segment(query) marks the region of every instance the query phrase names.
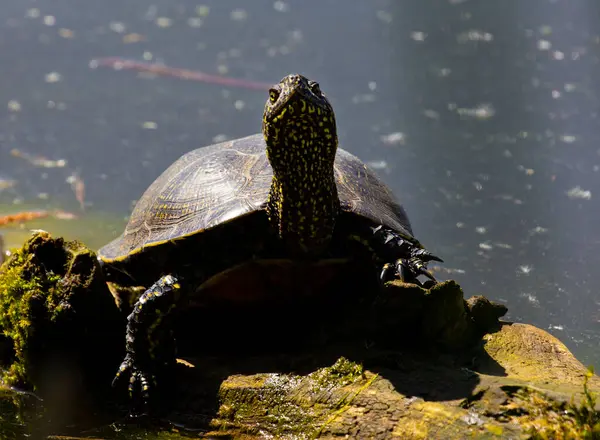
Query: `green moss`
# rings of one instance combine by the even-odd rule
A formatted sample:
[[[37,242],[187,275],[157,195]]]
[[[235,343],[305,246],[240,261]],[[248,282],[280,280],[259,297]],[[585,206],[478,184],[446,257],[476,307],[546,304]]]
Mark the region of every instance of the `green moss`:
[[[594,373],[591,366],[585,375],[583,385],[583,395],[580,404],[576,404],[573,397],[570,403],[554,404],[537,400],[537,410],[533,413],[539,416],[529,424],[528,429],[532,439],[537,440],[567,439],[582,440],[591,440],[600,439],[600,412],[596,409],[597,395],[589,389],[588,382]]]
[[[584,378],[582,398],[578,404],[573,397],[570,402],[553,398],[548,394],[528,386],[514,385],[505,385],[496,390],[488,388],[482,389],[461,404],[463,408],[478,412],[482,412],[502,423],[520,426],[522,430],[530,439],[539,440],[569,439],[578,440],[589,440],[600,439],[600,412],[596,409],[597,395],[589,389],[588,383],[594,371],[590,368]]]
[[[14,360],[5,379],[10,384],[23,384],[29,382],[28,371],[32,361],[30,354],[31,343],[44,326],[42,321],[49,320],[56,320],[64,310],[65,293],[59,283],[62,277],[54,271],[64,265],[65,259],[60,255],[52,259],[55,266],[50,270],[46,270],[39,263],[40,254],[49,253],[56,247],[62,247],[62,240],[58,240],[53,243],[48,241],[49,234],[40,232],[31,237],[22,249],[16,250],[9,260],[5,262],[0,271],[0,325],[4,336],[13,342]]]
[[[300,381],[301,377],[273,374],[262,374],[253,376],[231,376],[228,381],[222,384],[219,394],[221,403],[217,417],[211,425],[217,432],[228,433],[234,438],[239,438],[244,435],[257,436],[262,432],[272,433],[276,437],[293,434],[297,438],[305,438],[315,430],[315,416],[314,411],[311,407],[312,399],[295,399],[290,395]],[[260,419],[260,427],[255,423]]]
[[[573,398],[570,405],[576,420],[583,432],[587,434],[590,433],[596,438],[600,438],[600,412],[596,410],[597,397],[597,393],[591,391],[589,387],[589,380],[594,376],[594,370],[593,366],[590,366],[584,377],[583,388],[583,400],[579,406],[574,403],[574,399]]]
[[[103,338],[114,343],[111,335],[120,329],[114,325],[114,332],[110,331],[112,324],[118,322],[115,305],[105,285],[95,254],[77,241],[66,241],[61,238],[54,238],[46,231],[38,231],[27,240],[21,249],[16,250],[0,269],[0,328],[4,337],[1,361],[8,369],[3,379],[9,384],[24,386],[37,390],[41,378],[48,373],[44,370],[49,359],[56,365],[56,360],[64,356],[65,360],[89,357],[94,345],[100,350],[105,346],[100,330],[108,328]]]
[[[321,387],[338,386],[345,386],[354,382],[358,379],[364,377],[364,369],[362,365],[351,361],[341,356],[332,366],[320,369],[308,376],[312,380]]]
[[[363,382],[365,372],[361,365],[342,357],[331,366],[322,368],[304,376],[277,374],[263,374],[251,376],[232,376],[222,384],[219,394],[221,402],[218,414],[212,426],[220,432],[229,432],[235,439],[242,435],[253,435],[258,436],[262,433],[269,433],[278,438],[288,437],[299,438],[312,438],[326,426],[335,420],[337,416],[346,410],[349,404],[364,387],[370,385],[376,376]],[[261,429],[257,430],[258,419]],[[337,402],[332,406],[331,401]]]

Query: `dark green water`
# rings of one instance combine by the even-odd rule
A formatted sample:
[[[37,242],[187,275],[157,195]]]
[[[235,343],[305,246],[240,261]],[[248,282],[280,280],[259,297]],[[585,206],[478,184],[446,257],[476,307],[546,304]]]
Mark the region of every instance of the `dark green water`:
[[[600,365],[600,304],[599,285],[600,209],[598,205],[600,170],[598,115],[600,18],[597,2],[514,0],[499,2],[451,1],[259,1],[199,2],[183,0],[76,2],[64,0],[3,0],[0,29],[0,174],[17,180],[17,186],[0,192],[1,206],[10,206],[16,198],[30,206],[51,206],[77,212],[78,205],[66,180],[76,169],[85,181],[88,220],[77,223],[44,225],[57,233],[80,237],[95,247],[116,235],[133,202],[167,165],[186,151],[222,139],[258,132],[265,93],[166,78],[144,79],[133,73],[89,68],[91,58],[113,56],[161,61],[170,65],[272,83],[291,72],[299,72],[319,81],[336,108],[342,146],[374,165],[407,207],[419,239],[446,260],[444,277],[458,279],[468,295],[483,293],[508,305],[510,319],[532,323],[557,335],[584,362]],[[12,149],[68,161],[65,168],[37,168],[10,153]],[[24,236],[3,230],[13,244]],[[131,43],[133,33],[141,35],[142,41]]]

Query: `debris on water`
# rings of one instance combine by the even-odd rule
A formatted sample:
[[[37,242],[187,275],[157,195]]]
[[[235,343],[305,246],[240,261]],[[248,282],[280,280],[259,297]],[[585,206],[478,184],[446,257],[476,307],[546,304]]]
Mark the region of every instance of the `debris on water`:
[[[518,272],[523,274],[527,275],[532,272],[533,268],[533,266],[527,265],[522,265],[518,267]]]
[[[566,135],[561,135],[559,139],[563,142],[566,143],[573,143],[575,142],[577,138],[573,135],[569,135],[565,134]]]
[[[290,8],[289,4],[282,1],[275,1],[273,5],[273,7],[276,11],[281,12],[287,12],[291,9]]]
[[[230,138],[225,134],[218,134],[212,138],[212,142],[215,143],[219,143],[227,141]]]
[[[592,195],[590,190],[583,190],[581,187],[577,186],[573,188],[566,192],[567,196],[572,199],[581,199],[590,200]]]
[[[50,15],[47,15],[43,17],[43,21],[44,25],[51,27],[55,25],[56,23],[56,19],[54,16]]]
[[[547,51],[551,49],[552,45],[548,40],[540,39],[539,41],[538,39],[537,46],[538,50],[543,51]]]
[[[493,41],[493,36],[491,33],[479,30],[471,30],[458,34],[457,39],[457,43],[463,44],[470,41],[483,42],[489,42]]]
[[[551,330],[560,330],[560,331],[564,330],[564,326],[562,325],[549,325],[548,329],[549,328]]]
[[[75,214],[67,211],[63,211],[59,210],[53,212],[53,216],[57,219],[62,220],[74,220],[78,218],[79,217]]]
[[[17,181],[13,179],[0,175],[0,192],[7,189],[13,188],[17,183]]]
[[[539,306],[539,301],[536,296],[532,293],[528,292],[523,292],[519,294],[521,295],[520,296],[525,299],[530,303],[535,306]]]
[[[518,170],[523,172],[527,175],[530,176],[535,174],[535,170],[531,168],[526,168],[526,167],[522,165],[518,165]]]
[[[494,246],[487,242],[481,242],[483,243],[479,243],[479,248],[483,250],[492,250]]]
[[[69,39],[74,37],[74,35],[75,35],[73,30],[65,28],[60,28],[58,31],[59,36],[63,37],[61,38]]]
[[[85,209],[85,184],[79,173],[80,172],[73,172],[66,180],[67,183],[69,183],[73,191],[82,211],[86,210]]]
[[[206,5],[200,5],[196,7],[196,14],[201,17],[206,17],[209,15],[210,11],[210,7]]]
[[[39,18],[41,14],[40,15],[40,10],[37,8],[31,8],[27,10],[25,16],[27,18],[36,19],[34,18]]]
[[[427,109],[423,111],[423,115],[428,118],[436,120],[439,120],[440,118],[440,114],[436,111],[429,109]]]
[[[394,132],[389,134],[380,136],[380,140],[386,145],[404,145],[406,141],[406,136],[404,133],[400,132]]]
[[[203,21],[201,18],[197,17],[189,17],[187,20],[188,27],[189,26],[193,28],[199,28],[203,25]]]
[[[50,216],[61,220],[73,220],[78,218],[77,215],[66,211],[58,210],[53,211],[47,210],[36,210],[32,211],[25,211],[14,213],[15,214],[0,215],[0,226],[7,226],[16,224],[20,224],[39,219],[50,217]]]
[[[475,231],[480,234],[485,234],[487,231],[486,227],[482,227],[482,226],[481,227],[477,227],[476,226]]]
[[[130,33],[123,36],[123,43],[128,44],[136,43],[145,41],[146,37],[143,35],[136,33]]]
[[[376,101],[376,97],[374,94],[370,93],[367,93],[363,94],[359,94],[355,95],[352,97],[352,101],[354,104],[358,104],[374,102]]]
[[[131,70],[143,73],[150,73],[159,76],[167,76],[187,80],[204,82],[212,84],[256,90],[270,90],[271,84],[248,80],[233,78],[217,75],[207,74],[203,72],[179,68],[170,67],[163,64],[146,62],[117,57],[105,57],[91,60],[89,64],[90,68],[95,69],[99,67],[109,67],[118,70]]]
[[[54,83],[58,82],[62,79],[62,75],[60,73],[56,72],[51,72],[45,75],[45,81],[48,83]]]
[[[410,38],[414,40],[415,41],[424,42],[427,37],[428,34],[424,32],[420,31],[414,31],[410,33]]]
[[[167,17],[157,17],[155,21],[156,25],[161,28],[166,28],[171,27],[172,23],[173,22],[171,18]]]
[[[242,21],[246,19],[248,15],[246,11],[242,9],[233,9],[235,10],[231,11],[230,18],[235,21]]]
[[[489,119],[495,115],[495,110],[491,104],[481,104],[477,106],[472,108],[457,108],[456,110],[459,115],[465,117],[476,119],[484,120]]]
[[[449,274],[465,274],[466,270],[458,268],[445,267],[439,266],[435,266],[430,268],[431,271]]]
[[[367,165],[372,168],[376,170],[384,170],[388,168],[388,163],[384,160],[373,160],[375,161],[371,161],[367,162]]]
[[[234,108],[239,111],[243,110],[245,106],[245,102],[241,100],[236,100],[234,103]]]
[[[142,123],[142,128],[152,130],[154,130],[158,128],[158,124],[156,122],[150,121],[146,121]]]
[[[548,232],[548,228],[544,228],[540,226],[537,226],[529,231],[529,232],[531,235],[538,234],[543,234]]]
[[[66,103],[62,102],[56,102],[51,100],[47,102],[47,108],[50,109],[55,109],[60,110],[62,111],[66,109],[67,107]]]
[[[390,13],[386,11],[382,10],[378,10],[376,13],[377,18],[381,21],[387,24],[391,23],[393,20],[393,15]]]
[[[114,32],[119,33],[124,33],[126,29],[125,23],[113,21],[109,23],[109,29]]]
[[[7,226],[13,224],[18,224],[42,218],[48,217],[50,214],[50,212],[45,210],[41,210],[37,211],[25,211],[13,214],[4,215],[0,216],[0,226]]]
[[[12,156],[16,157],[21,158],[27,161],[31,164],[37,167],[50,168],[62,168],[67,165],[67,161],[64,159],[52,160],[40,155],[32,155],[15,148],[10,151]]]
[[[10,100],[7,105],[8,110],[11,112],[16,113],[21,111],[22,107],[19,101],[15,100]]]

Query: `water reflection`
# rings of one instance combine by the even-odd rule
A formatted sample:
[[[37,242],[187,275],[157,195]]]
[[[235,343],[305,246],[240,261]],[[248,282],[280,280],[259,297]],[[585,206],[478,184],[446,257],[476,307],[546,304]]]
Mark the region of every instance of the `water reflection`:
[[[323,1],[318,4],[289,1],[224,2],[161,1],[100,2],[77,7],[66,1],[5,0],[0,28],[1,76],[0,103],[4,109],[0,124],[0,182],[17,181],[0,192],[0,202],[8,205],[14,200],[80,212],[68,180],[76,170],[85,182],[86,213],[111,212],[122,218],[149,183],[171,162],[191,148],[259,131],[264,93],[162,78],[141,78],[130,72],[88,69],[91,58],[114,56],[162,62],[175,66],[262,82],[273,82],[296,70],[318,80],[336,107],[342,145],[376,167],[405,203],[419,238],[447,261],[441,276],[457,278],[469,295],[481,292],[507,303],[511,319],[533,323],[558,335],[584,361],[599,364],[600,300],[596,290],[599,235],[597,194],[600,160],[597,138],[599,23],[596,2],[538,1],[477,2],[456,0],[431,2],[380,0],[368,2]],[[10,154],[16,148],[26,153],[69,162],[65,168],[39,168]],[[104,241],[117,231],[104,231]]]

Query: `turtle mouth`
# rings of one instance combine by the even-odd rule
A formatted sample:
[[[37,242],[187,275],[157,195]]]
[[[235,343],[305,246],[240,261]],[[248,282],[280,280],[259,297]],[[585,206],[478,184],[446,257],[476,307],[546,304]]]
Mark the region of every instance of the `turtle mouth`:
[[[317,83],[309,80],[301,75],[288,75],[282,79],[279,83],[273,86],[269,92],[269,98],[265,104],[264,123],[271,124],[285,123],[288,119],[292,120],[297,118],[297,116],[304,115],[317,119],[332,114],[333,110],[327,98],[321,91]]]
[[[276,176],[282,176],[300,173],[308,178],[313,174],[332,170],[337,144],[337,136],[334,112],[328,100],[320,90],[318,84],[299,75],[289,75],[270,90],[263,119],[263,134],[266,144],[266,153]]]
[[[316,119],[331,112],[328,103],[317,97],[309,91],[301,90],[293,90],[283,99],[281,99],[275,104],[265,114],[265,121],[269,123],[285,125],[294,124],[300,121],[306,122],[312,120],[314,125],[318,125]]]

